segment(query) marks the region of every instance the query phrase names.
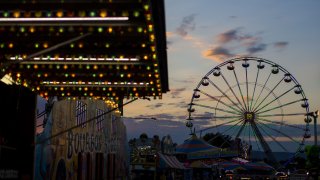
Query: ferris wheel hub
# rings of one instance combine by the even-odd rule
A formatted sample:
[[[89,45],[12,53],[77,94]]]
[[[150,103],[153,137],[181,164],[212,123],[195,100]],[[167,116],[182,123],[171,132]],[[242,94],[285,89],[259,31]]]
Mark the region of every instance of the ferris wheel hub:
[[[255,113],[253,112],[244,112],[244,120],[247,122],[253,122],[255,119]]]

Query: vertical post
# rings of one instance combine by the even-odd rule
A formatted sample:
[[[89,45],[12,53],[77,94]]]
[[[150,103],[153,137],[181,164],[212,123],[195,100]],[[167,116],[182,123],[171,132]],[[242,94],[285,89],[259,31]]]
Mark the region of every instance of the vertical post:
[[[315,111],[313,115],[314,121],[314,145],[317,146],[317,118],[319,115],[319,111],[317,111],[319,110]]]

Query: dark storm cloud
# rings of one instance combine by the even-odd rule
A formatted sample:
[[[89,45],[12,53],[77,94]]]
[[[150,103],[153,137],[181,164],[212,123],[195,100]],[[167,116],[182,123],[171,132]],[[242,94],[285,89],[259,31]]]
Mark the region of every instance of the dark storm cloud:
[[[260,52],[266,50],[267,46],[266,44],[262,43],[260,44],[254,45],[247,48],[247,52],[250,54],[252,54]]]
[[[273,44],[275,48],[282,49],[288,46],[289,43],[288,42],[280,41],[278,42],[276,42]]]
[[[191,14],[191,15],[184,17],[181,24],[180,25],[176,30],[177,34],[178,34],[183,37],[187,36],[189,31],[193,31],[194,30],[196,25],[194,19],[195,21],[195,16],[196,16],[195,14]]]

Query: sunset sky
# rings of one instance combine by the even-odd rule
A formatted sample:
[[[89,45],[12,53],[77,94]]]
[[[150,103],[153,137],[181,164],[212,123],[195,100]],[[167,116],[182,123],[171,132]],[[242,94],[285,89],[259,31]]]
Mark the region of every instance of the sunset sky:
[[[297,79],[309,100],[311,112],[320,109],[320,59],[320,23],[318,19],[320,15],[320,1],[314,0],[303,1],[299,0],[270,0],[266,1],[258,0],[244,0],[240,1],[232,0],[223,1],[213,0],[166,0],[165,4],[169,79],[170,92],[164,94],[163,98],[149,101],[145,100],[139,100],[129,105],[124,108],[124,117],[128,133],[128,138],[137,137],[144,131],[150,136],[157,134],[161,136],[170,134],[175,142],[182,143],[184,139],[188,138],[189,129],[185,128],[185,120],[187,116],[187,105],[190,101],[195,88],[205,74],[222,62],[238,56],[251,56],[264,58],[279,64],[287,70]],[[205,127],[206,123],[195,123],[196,128]],[[302,118],[301,124],[305,123]],[[313,135],[313,125],[311,131]]]

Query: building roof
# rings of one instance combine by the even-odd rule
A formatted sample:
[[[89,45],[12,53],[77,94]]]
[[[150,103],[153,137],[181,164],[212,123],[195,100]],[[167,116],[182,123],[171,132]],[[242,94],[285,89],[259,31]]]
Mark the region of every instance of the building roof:
[[[214,150],[220,149],[220,148],[213,146],[209,144],[203,140],[198,138],[196,135],[192,135],[189,139],[185,140],[183,144],[178,145],[176,148],[176,153],[185,153],[185,154],[197,152],[199,151]]]
[[[95,97],[99,98],[108,97],[119,99],[126,97],[144,97],[148,96],[161,98],[162,94],[169,90],[168,79],[164,0],[143,0],[139,1],[125,0],[110,1],[92,0],[66,0],[62,1],[54,0],[0,0],[0,59],[2,76],[9,73],[13,80],[31,89],[44,97],[54,96],[63,97]]]

